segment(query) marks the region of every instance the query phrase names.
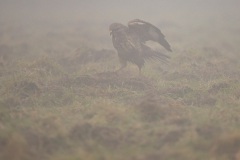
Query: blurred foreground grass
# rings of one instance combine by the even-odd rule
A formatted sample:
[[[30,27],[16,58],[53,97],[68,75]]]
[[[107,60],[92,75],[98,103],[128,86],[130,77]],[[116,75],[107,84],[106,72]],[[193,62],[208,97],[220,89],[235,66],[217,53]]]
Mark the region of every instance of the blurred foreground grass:
[[[130,65],[118,75],[112,72],[118,67],[117,55],[110,50],[97,50],[83,46],[74,52],[63,57],[53,53],[48,56],[30,57],[24,55],[20,58],[14,56],[9,58],[2,56],[0,74],[0,159],[17,160],[47,159],[52,160],[75,160],[79,159],[90,160],[108,160],[113,159],[120,160],[124,159],[128,160],[200,160],[204,159],[219,160],[240,160],[240,70],[240,63],[234,55],[226,56],[227,54],[212,48],[204,48],[196,50],[190,50],[173,55],[169,65],[165,66],[156,62],[147,63],[143,71],[143,76],[139,77],[136,66]]]

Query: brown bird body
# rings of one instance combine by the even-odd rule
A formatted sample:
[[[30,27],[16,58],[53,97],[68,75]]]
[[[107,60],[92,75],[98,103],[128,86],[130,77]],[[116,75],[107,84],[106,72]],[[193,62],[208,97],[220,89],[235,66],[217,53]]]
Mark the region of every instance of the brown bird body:
[[[137,19],[133,20],[128,22],[128,27],[123,25],[119,23],[115,23],[111,24],[109,28],[114,48],[117,50],[119,59],[121,64],[121,68],[119,70],[123,69],[127,65],[127,61],[137,65],[139,69],[139,73],[141,72],[141,68],[144,66],[145,60],[150,59],[156,59],[163,62],[167,62],[168,56],[158,51],[155,51],[151,48],[145,44],[145,42],[150,40],[158,43],[162,45],[166,50],[171,51],[172,51],[170,46],[169,44],[165,39],[165,37],[158,28],[151,24],[147,22]]]

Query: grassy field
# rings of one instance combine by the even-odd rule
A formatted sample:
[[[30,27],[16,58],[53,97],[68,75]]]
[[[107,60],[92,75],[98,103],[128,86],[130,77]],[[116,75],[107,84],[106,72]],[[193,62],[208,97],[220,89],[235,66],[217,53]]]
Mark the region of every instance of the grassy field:
[[[0,0],[0,160],[240,160],[240,45],[239,0],[210,0],[161,1],[155,0],[151,1],[84,1],[68,0],[34,1]],[[114,73],[120,66],[116,52],[113,48],[108,29],[110,23],[117,22],[127,24],[128,21],[135,18],[143,19],[159,27],[174,51],[170,55],[169,65],[154,61],[147,62],[139,77],[137,66],[130,64],[118,74]]]
[[[119,160],[125,159],[130,160],[200,160],[204,159],[215,160],[240,160],[240,75],[239,71],[240,65],[236,55],[228,54],[214,48],[207,47],[185,50],[180,53],[172,54],[168,66],[157,62],[150,62],[145,65],[142,76],[138,76],[137,66],[131,65],[117,75],[113,71],[119,67],[117,56],[114,51],[106,49],[101,50],[89,47],[83,44],[75,51],[64,56],[58,53],[37,56],[23,51],[24,54],[2,54],[12,49],[1,45],[0,94],[0,159],[11,160],[39,160],[43,159],[50,160],[110,160],[114,159]]]

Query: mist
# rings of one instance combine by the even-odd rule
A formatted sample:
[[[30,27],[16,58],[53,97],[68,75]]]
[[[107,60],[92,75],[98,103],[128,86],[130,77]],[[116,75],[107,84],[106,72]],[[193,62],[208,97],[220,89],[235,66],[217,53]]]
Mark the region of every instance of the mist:
[[[72,159],[101,160],[154,160],[167,159],[186,160],[202,159],[221,160],[240,160],[240,69],[240,15],[240,0],[131,0],[106,0],[102,1],[84,0],[0,0],[0,159],[13,160],[61,160]],[[122,30],[124,45],[114,48],[112,38],[110,34],[110,25],[115,22],[127,25],[129,21],[135,19],[141,19],[155,26],[151,28],[152,37],[160,36],[164,42],[157,45],[151,41],[143,42],[139,35]],[[160,29],[164,36],[158,33],[156,27]],[[147,23],[140,21],[147,26],[152,26]],[[122,60],[120,54],[125,57]]]
[[[18,1],[9,0],[11,1],[1,0],[0,9],[1,38],[1,42],[4,43],[4,38],[9,36],[21,30],[25,34],[29,36],[36,36],[41,39],[41,36],[51,32],[55,32],[64,38],[71,40],[71,37],[64,37],[64,33],[72,34],[72,39],[76,40],[76,47],[78,42],[83,41],[100,48],[111,48],[111,41],[108,30],[110,23],[117,22],[127,25],[127,21],[137,18],[145,20],[159,27],[165,34],[172,43],[178,43],[173,47],[177,49],[177,44],[182,45],[186,45],[186,47],[206,45],[219,47],[225,44],[234,51],[237,49],[239,40],[237,33],[239,33],[239,22],[240,20],[238,7],[239,3],[237,0],[223,1],[212,0],[208,1],[203,0],[171,1],[162,0],[160,1],[154,0],[150,2],[140,1],[104,1],[100,2],[94,1],[78,1],[74,0],[66,1],[59,1],[55,0],[47,1],[30,1],[26,0]],[[14,30],[14,33],[6,32],[9,30]],[[56,42],[52,41],[53,46]],[[41,35],[36,35],[38,33]]]

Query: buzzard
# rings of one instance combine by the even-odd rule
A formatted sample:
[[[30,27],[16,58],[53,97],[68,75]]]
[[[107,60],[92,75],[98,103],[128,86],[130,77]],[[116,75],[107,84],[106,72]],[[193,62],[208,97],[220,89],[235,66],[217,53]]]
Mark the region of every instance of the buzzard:
[[[114,48],[117,50],[119,59],[121,64],[121,67],[117,71],[121,70],[127,66],[127,62],[130,62],[137,65],[139,69],[139,74],[141,74],[141,68],[144,66],[145,60],[151,59],[155,59],[163,62],[167,62],[169,56],[166,55],[158,51],[153,50],[152,48],[147,45],[146,44],[147,41],[154,41],[162,45],[166,50],[171,51],[172,51],[170,46],[169,44],[165,39],[165,37],[159,29],[153,25],[149,23],[139,19],[135,19],[128,22],[128,27],[124,25],[119,23],[115,23],[111,24],[109,28],[110,34],[112,36],[112,40]]]

